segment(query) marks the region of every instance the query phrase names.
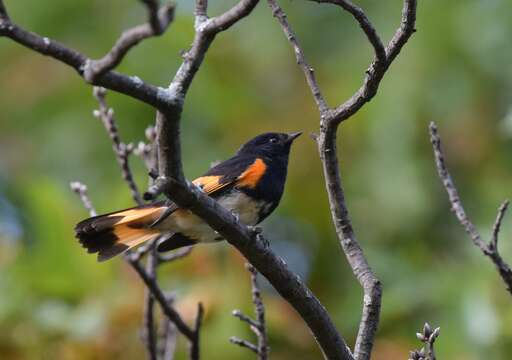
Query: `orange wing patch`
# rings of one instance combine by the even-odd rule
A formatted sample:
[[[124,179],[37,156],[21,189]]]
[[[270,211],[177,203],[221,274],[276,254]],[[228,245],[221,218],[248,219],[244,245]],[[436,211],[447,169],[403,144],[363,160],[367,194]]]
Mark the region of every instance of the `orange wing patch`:
[[[220,183],[220,178],[221,180],[222,176],[204,176],[196,179],[193,182],[195,185],[201,187],[202,190],[208,194],[210,194],[219,190],[230,184],[230,182],[224,183]]]
[[[263,176],[266,172],[267,166],[261,158],[257,158],[253,164],[248,167],[246,171],[241,174],[238,179],[237,185],[243,187],[248,187],[252,189],[256,187],[259,181]]]

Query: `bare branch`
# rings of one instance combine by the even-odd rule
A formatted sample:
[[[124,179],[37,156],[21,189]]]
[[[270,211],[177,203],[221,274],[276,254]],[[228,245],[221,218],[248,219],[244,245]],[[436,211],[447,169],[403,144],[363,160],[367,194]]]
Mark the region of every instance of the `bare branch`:
[[[192,251],[194,247],[190,246],[189,247],[185,247],[177,250],[164,253],[157,252],[158,263],[162,263],[171,262],[182,258],[189,255]]]
[[[181,317],[169,304],[164,294],[157,284],[155,280],[148,276],[148,275],[139,262],[132,259],[128,256],[127,258],[135,270],[143,280],[145,284],[151,292],[154,297],[159,303],[161,308],[164,313],[176,326],[181,333],[186,336],[189,341],[193,341],[195,338],[195,332],[183,321]]]
[[[415,350],[410,352],[409,356],[409,360],[436,360],[434,348],[434,344],[440,333],[440,328],[438,327],[433,330],[427,322],[425,324],[421,332],[416,333],[416,337],[426,345],[419,350]]]
[[[87,186],[77,181],[76,182],[72,182],[70,183],[70,187],[74,192],[78,194],[84,206],[89,213],[91,217],[96,216],[97,214],[88,196],[87,190],[88,192]],[[1,6],[0,9],[1,11]]]
[[[256,315],[258,326],[252,331],[255,331],[258,338],[258,352],[260,360],[264,360],[268,359],[268,354],[269,350],[268,341],[266,330],[265,314],[265,310],[262,299],[261,295],[261,291],[258,284],[257,277],[258,271],[250,264],[246,264],[246,266],[251,275],[252,293],[252,297]]]
[[[146,290],[145,295],[144,320],[144,326],[145,330],[144,337],[148,353],[148,358],[151,360],[157,360],[157,342],[155,318],[154,309],[155,301],[150,291]],[[146,269],[147,276],[157,282],[156,273],[156,269],[157,263],[155,254],[156,250],[155,244],[153,241],[151,252],[147,258]]]
[[[159,11],[157,1],[153,0],[142,0],[148,8],[149,22],[132,28],[123,32],[120,37],[112,48],[103,58],[96,60],[91,59],[85,62],[83,73],[84,80],[90,83],[94,83],[97,78],[106,72],[113,69],[119,65],[128,51],[143,40],[155,36],[159,36],[165,31],[174,18],[175,4],[166,4]]]
[[[133,146],[129,146],[121,142],[118,130],[114,116],[114,112],[112,108],[109,108],[106,102],[106,89],[99,87],[94,87],[93,93],[99,104],[99,109],[94,111],[94,116],[101,120],[113,144],[113,150],[121,169],[123,179],[126,181],[131,192],[133,200],[139,205],[143,205],[143,201],[133,177],[129,163],[129,155],[133,150]]]
[[[234,336],[233,336],[228,340],[232,343],[239,346],[244,347],[252,351],[256,354],[258,354],[258,347],[255,345],[246,340],[244,340]]]
[[[498,243],[499,233],[501,229],[501,224],[503,220],[505,214],[508,209],[510,202],[509,200],[505,200],[499,207],[497,217],[493,227],[492,236],[491,240],[489,244],[489,247],[491,251],[497,251],[498,247]]]
[[[238,222],[232,213],[225,209],[214,200],[195,186],[178,182],[170,178],[161,177],[156,181],[158,190],[162,191],[172,199],[182,208],[186,208],[200,217],[228,241],[232,245],[236,247],[261,274],[266,277],[272,285],[287,302],[297,311],[307,324],[323,351],[326,358],[331,359],[353,359],[348,347],[336,329],[326,310],[319,301],[298,276],[288,269],[285,262],[274,254],[258,232]]]
[[[358,360],[369,360],[380,316],[382,289],[381,284],[371,269],[355,236],[345,199],[338,163],[336,144],[336,134],[338,125],[343,121],[349,118],[374,97],[381,81],[390,65],[414,31],[416,8],[416,0],[404,0],[401,25],[385,50],[379,36],[363,10],[346,0],[311,0],[318,2],[335,4],[341,7],[355,18],[365,33],[375,52],[375,58],[368,68],[363,84],[350,99],[334,109],[330,109],[323,105],[318,96],[320,89],[305,67],[300,63],[307,64],[303,53],[283,12],[275,0],[268,0],[270,7],[282,26],[284,32],[292,46],[305,74],[309,86],[317,104],[320,115],[320,133],[316,138],[323,167],[332,217],[341,246],[352,269],[354,274],[364,290],[363,311],[354,351],[354,358]]]
[[[362,9],[351,2],[347,0],[310,0],[320,3],[329,3],[337,5],[341,7],[355,18],[364,32],[374,49],[377,62],[384,64],[387,62],[386,51],[378,34],[376,30]]]
[[[336,144],[336,131],[331,128],[324,128],[333,132],[322,132],[317,140],[326,180],[326,188],[328,193],[331,213],[339,241],[354,274],[362,287],[364,292],[363,301],[363,311],[354,351],[354,359],[370,359],[371,352],[376,331],[379,323],[382,292],[382,285],[373,272],[355,235],[346,203],[338,163]]]
[[[86,56],[81,53],[47,37],[43,37],[35,33],[27,31],[12,22],[9,18],[2,1],[0,5],[1,10],[0,19],[0,37],[7,37],[20,44],[40,54],[49,56],[74,68],[80,76],[83,76],[84,68],[88,60]],[[93,84],[107,88],[127,95],[160,109],[169,109],[175,106],[166,89],[160,88],[146,83],[137,77],[130,77],[113,71],[109,71],[96,79]]]
[[[246,322],[257,337],[258,341],[258,345],[256,347],[256,351],[259,360],[267,360],[269,351],[265,320],[265,311],[261,295],[261,292],[257,280],[257,271],[250,263],[246,263],[246,267],[250,274],[251,278],[252,298],[255,310],[256,318],[258,320],[254,320],[244,314],[239,310],[234,310],[231,314],[244,322]],[[230,342],[240,345],[239,341],[244,341],[232,336]]]
[[[190,342],[190,360],[199,360],[200,356],[200,333],[202,322],[204,315],[204,309],[202,303],[198,303],[198,307],[195,324],[194,329],[194,338]]]
[[[243,313],[242,311],[237,309],[232,311],[232,315],[237,318],[241,321],[246,323],[252,328],[257,328],[259,325],[260,324],[248,316]]]
[[[321,113],[329,109],[322,94],[315,75],[314,69],[307,62],[303,51],[294,32],[291,28],[286,16],[284,12],[275,0],[268,0],[268,3],[272,11],[273,15],[280,23],[286,36],[293,47],[297,63],[300,65],[303,71],[307,82],[312,93],[314,99]]]
[[[441,141],[436,124],[432,121],[429,127],[431,140],[433,147],[438,174],[443,184],[448,195],[452,211],[460,223],[473,241],[474,245],[478,247],[485,256],[489,257],[496,267],[502,279],[506,286],[507,291],[512,294],[512,270],[508,264],[502,259],[497,246],[498,236],[503,218],[508,206],[508,201],[506,201],[500,206],[495,224],[493,228],[493,233],[489,245],[484,241],[476,228],[466,214],[454,183],[445,162],[445,157],[442,148]]]
[[[260,0],[240,0],[237,4],[230,9],[224,13],[218,16],[211,19],[204,23],[204,27],[201,31],[215,34],[228,29],[237,22],[250,14],[259,1]]]
[[[241,0],[233,7],[225,13],[210,19],[206,17],[207,1],[197,0],[196,7],[195,36],[191,47],[183,56],[184,61],[179,68],[169,86],[168,93],[176,106],[170,107],[165,111],[157,112],[157,135],[159,166],[159,175],[170,177],[181,183],[185,182],[181,160],[180,127],[179,123],[185,98],[192,81],[200,66],[211,44],[218,33],[225,30],[249,14],[260,0]]]
[[[417,7],[417,0],[404,0],[402,12],[401,24],[388,44],[386,48],[386,53],[388,64],[392,62],[400,52],[402,48],[416,30],[415,28]]]
[[[371,100],[376,94],[381,81],[389,67],[398,54],[415,30],[416,10],[416,0],[404,0],[402,14],[402,18],[401,25],[388,45],[386,49],[386,61],[383,61],[378,55],[370,65],[366,72],[366,76],[362,85],[352,97],[344,103],[336,108],[332,114],[332,122],[339,123],[349,118],[359,110],[363,105]]]

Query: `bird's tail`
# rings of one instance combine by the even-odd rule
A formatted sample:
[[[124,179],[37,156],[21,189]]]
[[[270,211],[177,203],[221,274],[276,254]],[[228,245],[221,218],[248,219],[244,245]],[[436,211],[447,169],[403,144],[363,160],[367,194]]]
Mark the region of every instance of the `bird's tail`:
[[[136,207],[108,214],[92,217],[84,220],[77,224],[75,228],[75,233],[83,247],[87,249],[89,253],[98,253],[98,261],[105,261],[131,248],[150,240],[154,239],[160,235],[160,230],[150,227],[165,210],[165,206],[155,204]]]

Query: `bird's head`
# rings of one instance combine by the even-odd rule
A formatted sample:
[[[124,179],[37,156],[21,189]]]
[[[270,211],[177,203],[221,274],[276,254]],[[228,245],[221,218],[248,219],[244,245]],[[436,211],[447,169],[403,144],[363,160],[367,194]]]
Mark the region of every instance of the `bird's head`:
[[[303,132],[295,132],[293,133],[265,133],[255,137],[246,143],[238,150],[238,154],[254,154],[272,157],[279,156],[288,156],[290,151],[291,145],[296,138],[300,136]]]

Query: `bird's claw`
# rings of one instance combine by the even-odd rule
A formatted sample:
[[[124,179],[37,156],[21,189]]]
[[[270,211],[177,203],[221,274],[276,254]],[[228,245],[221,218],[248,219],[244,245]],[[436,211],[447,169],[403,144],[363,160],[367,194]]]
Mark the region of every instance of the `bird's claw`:
[[[235,218],[238,223],[240,221],[240,217],[238,213],[232,210],[231,213]]]
[[[256,240],[256,241],[261,242],[264,247],[267,248],[271,245],[270,244],[269,240],[265,238],[262,234],[262,229],[261,227],[253,226],[249,226],[250,231],[253,233]]]

